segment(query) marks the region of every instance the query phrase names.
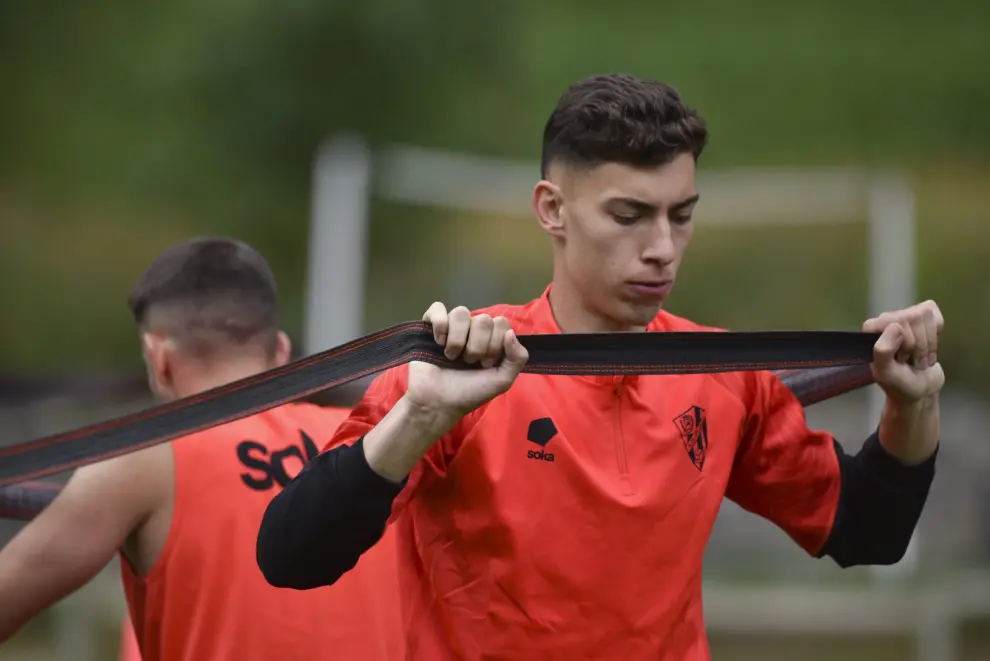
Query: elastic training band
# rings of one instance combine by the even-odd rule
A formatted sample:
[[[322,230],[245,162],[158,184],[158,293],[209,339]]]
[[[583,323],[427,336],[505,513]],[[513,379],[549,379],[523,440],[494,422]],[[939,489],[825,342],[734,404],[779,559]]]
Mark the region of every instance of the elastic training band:
[[[423,322],[406,322],[265,372],[192,396],[89,426],[0,449],[0,486],[36,479],[145,448],[241,418],[246,417],[395,366],[417,360],[448,368],[476,370],[479,366],[448,360],[433,338],[430,326]],[[761,370],[788,370],[863,365],[870,363],[877,334],[841,331],[761,332],[703,332],[610,333],[525,335],[518,338],[530,354],[524,373],[555,375],[655,375]]]
[[[788,387],[803,406],[808,406],[871,384],[874,380],[869,365],[854,365],[840,367],[793,370],[778,372],[779,379]],[[33,518],[52,502],[61,490],[60,486],[54,482],[24,482],[0,487],[0,518],[28,521]]]
[[[0,487],[0,518],[27,521],[33,518],[52,502],[61,490],[61,486],[53,482],[35,482],[29,481]]]

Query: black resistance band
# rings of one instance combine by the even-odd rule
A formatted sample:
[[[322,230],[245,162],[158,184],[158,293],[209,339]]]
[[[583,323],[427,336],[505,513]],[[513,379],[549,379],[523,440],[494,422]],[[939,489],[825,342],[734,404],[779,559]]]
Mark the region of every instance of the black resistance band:
[[[145,448],[279,406],[348,382],[416,360],[448,368],[475,369],[479,366],[446,359],[425,322],[406,322],[265,372],[195,395],[97,424],[0,449],[0,487],[36,479]],[[651,375],[776,370],[806,405],[870,383],[872,378],[869,368],[878,334],[846,331],[776,331],[702,332],[616,333],[520,335],[519,340],[530,354],[524,373],[554,375]],[[22,500],[31,500],[36,494],[30,487],[0,491],[0,517],[8,510],[6,496],[19,493]]]

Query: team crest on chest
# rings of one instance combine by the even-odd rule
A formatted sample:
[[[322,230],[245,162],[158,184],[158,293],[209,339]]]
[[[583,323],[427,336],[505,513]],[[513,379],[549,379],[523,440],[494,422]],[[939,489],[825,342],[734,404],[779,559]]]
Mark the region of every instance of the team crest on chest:
[[[706,412],[704,408],[697,406],[692,406],[673,420],[679,431],[686,450],[692,462],[698,470],[702,470],[707,453],[708,443],[708,436]]]

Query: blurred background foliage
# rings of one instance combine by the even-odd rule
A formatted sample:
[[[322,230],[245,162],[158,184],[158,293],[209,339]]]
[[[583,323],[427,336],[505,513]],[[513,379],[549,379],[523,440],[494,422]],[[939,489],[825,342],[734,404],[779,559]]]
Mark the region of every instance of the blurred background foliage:
[[[542,124],[564,86],[591,73],[622,70],[670,81],[706,116],[713,140],[701,168],[819,165],[895,168],[908,173],[917,187],[919,220],[919,296],[938,300],[949,322],[943,356],[952,383],[984,389],[990,356],[979,341],[990,332],[987,210],[990,206],[990,84],[990,3],[973,0],[856,2],[852,0],[760,1],[703,0],[666,2],[559,0],[465,3],[452,0],[366,0],[362,2],[186,0],[144,5],[115,0],[26,2],[0,4],[0,301],[6,323],[0,325],[0,369],[19,371],[137,368],[139,359],[124,305],[127,286],[162,247],[196,233],[229,233],[253,242],[269,256],[283,289],[287,329],[297,334],[301,321],[312,158],[320,140],[340,131],[358,131],[376,143],[398,142],[531,159],[538,159]],[[761,230],[701,227],[670,307],[704,322],[733,327],[858,327],[866,311],[866,228],[850,226]],[[382,204],[375,204],[367,329],[418,316],[428,303],[445,295],[454,251],[516,261],[498,291],[515,302],[538,294],[549,275],[549,255],[532,221],[485,218],[468,227],[461,215]]]

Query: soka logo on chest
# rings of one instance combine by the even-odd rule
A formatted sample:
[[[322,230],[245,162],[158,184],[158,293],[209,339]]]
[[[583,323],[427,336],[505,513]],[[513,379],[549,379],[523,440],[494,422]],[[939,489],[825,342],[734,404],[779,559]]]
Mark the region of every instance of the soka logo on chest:
[[[527,434],[527,440],[540,446],[539,450],[529,450],[527,454],[528,459],[540,460],[550,462],[554,462],[554,454],[545,450],[545,446],[556,436],[558,432],[554,424],[550,418],[541,418],[532,421],[529,426]]]

